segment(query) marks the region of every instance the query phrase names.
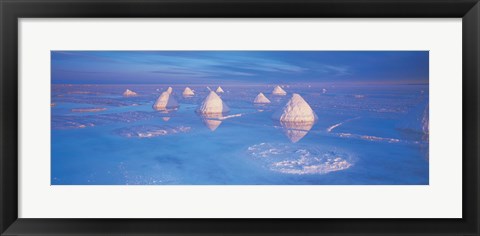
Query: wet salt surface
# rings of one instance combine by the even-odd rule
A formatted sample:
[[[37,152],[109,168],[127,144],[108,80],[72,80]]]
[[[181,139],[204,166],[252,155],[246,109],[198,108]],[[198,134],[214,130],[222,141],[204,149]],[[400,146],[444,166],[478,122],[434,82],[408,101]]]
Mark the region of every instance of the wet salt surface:
[[[70,115],[58,116],[52,116],[52,129],[63,129],[80,128],[84,128],[84,125],[92,126],[103,125],[117,122],[128,123],[151,119],[156,116],[154,113],[144,112],[121,112],[123,113],[105,114],[94,115],[82,116],[74,116]],[[72,112],[76,112],[73,109]]]
[[[335,151],[331,149],[308,145],[297,145],[293,146],[288,143],[261,143],[248,147],[248,153],[259,161],[264,163],[265,167],[273,171],[290,174],[325,174],[330,172],[344,170],[352,166],[353,160],[352,155]]]
[[[180,133],[185,133],[189,132],[191,128],[190,127],[182,126],[172,127],[167,125],[165,126],[136,126],[118,129],[119,130],[115,130],[115,133],[123,137],[132,138],[151,138],[159,136],[163,136],[168,135]]]
[[[52,85],[52,91],[52,148],[52,184],[97,184],[101,185],[148,184],[312,184],[428,184],[428,138],[423,134],[402,130],[397,127],[408,117],[409,111],[428,98],[428,94],[420,94],[421,90],[428,91],[428,86],[364,87],[327,87],[327,93],[322,93],[322,87],[293,86],[286,88],[287,96],[271,96],[272,86],[242,87],[221,86],[225,92],[219,95],[231,109],[229,113],[219,117],[204,117],[194,111],[208,93],[206,86],[188,86],[196,91],[193,97],[182,97],[183,86],[173,86],[173,95],[181,107],[167,111],[154,111],[152,106],[158,96],[169,85],[97,85],[93,86],[77,85]],[[272,114],[287,102],[293,92],[299,93],[310,105],[318,116],[318,122],[311,124],[285,124],[271,119]],[[260,91],[271,100],[272,104],[254,105],[253,100]],[[128,88],[138,93],[136,97],[123,97],[122,93]],[[93,108],[105,108],[94,112],[72,112],[73,109],[87,110]]]

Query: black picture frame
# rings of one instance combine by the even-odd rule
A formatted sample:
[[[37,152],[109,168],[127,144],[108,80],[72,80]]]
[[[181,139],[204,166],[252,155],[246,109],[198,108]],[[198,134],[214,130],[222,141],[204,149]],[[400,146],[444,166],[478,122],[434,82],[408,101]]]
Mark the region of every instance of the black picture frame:
[[[479,108],[480,6],[477,0],[267,0],[141,0],[96,1],[92,0],[0,0],[1,21],[0,26],[1,49],[0,68],[0,110],[1,114],[0,125],[0,168],[1,172],[0,197],[0,235],[185,235],[189,234],[222,235],[236,234],[241,235],[372,235],[479,235],[479,172]],[[462,146],[463,174],[463,218],[459,219],[32,219],[18,218],[18,71],[18,18],[58,18],[60,17],[72,18],[168,17],[299,17],[303,18],[322,17],[376,17],[463,18],[463,24],[463,69],[462,87],[463,97],[463,142]],[[38,199],[39,205],[43,201]]]

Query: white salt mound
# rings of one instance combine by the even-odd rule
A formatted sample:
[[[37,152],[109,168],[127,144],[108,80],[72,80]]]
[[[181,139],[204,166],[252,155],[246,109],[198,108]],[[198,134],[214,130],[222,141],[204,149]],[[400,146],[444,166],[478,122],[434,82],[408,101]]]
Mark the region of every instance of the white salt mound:
[[[277,95],[285,95],[288,93],[279,86],[277,86],[273,89],[272,94]]]
[[[165,91],[168,92],[170,95],[173,91],[173,88],[171,87],[167,87],[169,88]]]
[[[183,92],[183,96],[193,96],[194,94],[193,90],[192,90],[188,87],[186,87]]]
[[[201,104],[197,109],[196,111],[199,113],[206,114],[219,114],[229,112],[230,109],[214,91],[211,91]]]
[[[179,107],[179,104],[178,103],[168,91],[164,92],[158,97],[158,98],[153,106],[154,109],[157,110],[161,110],[177,108]]]
[[[127,97],[132,96],[137,96],[137,93],[132,91],[128,89],[127,88],[123,94],[123,96]]]
[[[285,122],[314,122],[317,120],[317,116],[308,103],[298,94],[294,93],[291,98],[284,107],[280,110],[273,114],[272,118]]]
[[[219,86],[216,90],[217,93],[224,93],[224,90]]]
[[[254,100],[254,103],[261,104],[271,103],[271,102],[263,93],[259,93]]]

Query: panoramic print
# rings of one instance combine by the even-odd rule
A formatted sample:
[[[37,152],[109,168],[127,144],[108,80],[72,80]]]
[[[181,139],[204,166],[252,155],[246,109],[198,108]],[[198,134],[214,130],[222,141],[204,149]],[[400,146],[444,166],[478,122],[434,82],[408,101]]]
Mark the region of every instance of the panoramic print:
[[[429,51],[51,51],[51,185],[429,185]]]

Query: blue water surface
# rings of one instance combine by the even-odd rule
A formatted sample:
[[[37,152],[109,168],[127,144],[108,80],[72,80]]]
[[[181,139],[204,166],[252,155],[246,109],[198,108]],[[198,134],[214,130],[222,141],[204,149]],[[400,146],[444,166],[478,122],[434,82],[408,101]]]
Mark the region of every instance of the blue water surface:
[[[199,115],[194,111],[209,92],[205,85],[190,86],[197,93],[192,97],[183,97],[182,92],[186,85],[175,85],[173,95],[180,104],[179,110],[153,111],[152,106],[159,94],[171,85],[52,85],[51,180],[52,185],[379,185],[426,185],[429,180],[428,134],[406,129],[401,125],[408,119],[414,124],[418,117],[412,116],[412,111],[420,104],[428,103],[428,85],[362,86],[311,86],[304,84],[283,87],[289,93],[285,96],[274,96],[270,93],[274,86],[223,86],[225,93],[220,95],[232,110],[221,119],[210,119]],[[292,93],[298,93],[307,101],[318,116],[318,121],[312,125],[286,125],[272,119],[272,114],[287,102]],[[254,105],[252,101],[259,92],[263,92],[273,103],[264,106]],[[122,93],[127,88],[138,93],[137,97],[123,97]]]

